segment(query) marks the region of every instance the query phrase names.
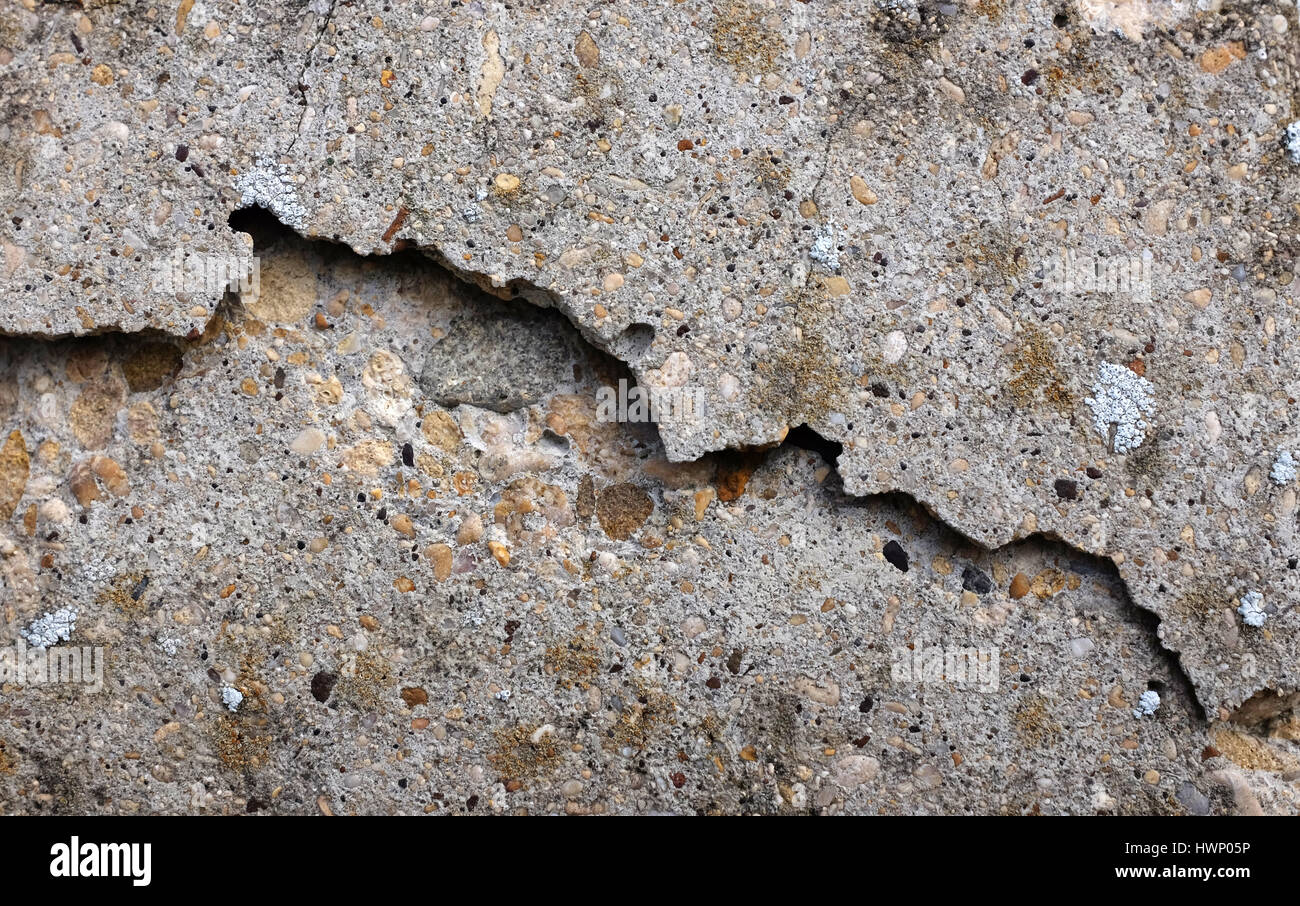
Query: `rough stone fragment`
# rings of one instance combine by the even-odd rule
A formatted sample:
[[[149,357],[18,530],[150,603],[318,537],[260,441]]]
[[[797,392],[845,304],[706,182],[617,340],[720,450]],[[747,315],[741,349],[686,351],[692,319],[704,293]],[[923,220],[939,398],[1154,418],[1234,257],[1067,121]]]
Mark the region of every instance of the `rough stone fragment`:
[[[10,519],[23,495],[30,472],[30,461],[24,438],[20,430],[14,430],[9,433],[3,446],[0,446],[0,521]]]
[[[418,383],[428,398],[446,409],[465,404],[507,413],[537,403],[548,390],[572,378],[573,344],[572,330],[561,323],[553,313],[486,302],[454,319],[447,336],[437,342],[427,355]],[[468,359],[477,363],[471,373],[460,364]],[[511,337],[528,337],[527,343],[511,342]]]
[[[620,483],[601,490],[596,505],[596,515],[605,534],[615,540],[626,540],[642,526],[654,509],[654,503],[648,494],[638,486],[628,483]]]

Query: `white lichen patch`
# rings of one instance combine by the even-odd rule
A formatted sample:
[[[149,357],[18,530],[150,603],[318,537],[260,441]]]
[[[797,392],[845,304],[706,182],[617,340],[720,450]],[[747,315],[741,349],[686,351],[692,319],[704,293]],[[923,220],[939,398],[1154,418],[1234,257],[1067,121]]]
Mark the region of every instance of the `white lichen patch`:
[[[1161,700],[1159,694],[1153,690],[1149,690],[1142,693],[1137,702],[1137,706],[1133,711],[1134,716],[1138,718],[1154,714],[1159,708],[1161,704]]]
[[[812,259],[832,271],[838,271],[840,267],[840,262],[835,233],[830,227],[823,227],[816,235],[809,253]]]
[[[232,686],[227,685],[222,688],[221,693],[222,703],[232,712],[237,711],[244,698],[243,694],[237,689]]]
[[[1263,595],[1257,591],[1251,591],[1242,596],[1238,611],[1246,625],[1257,628],[1263,626],[1268,616],[1264,608]]]
[[[1300,465],[1296,460],[1292,451],[1283,449],[1278,451],[1269,476],[1275,484],[1284,485],[1295,479]]]
[[[241,175],[236,184],[241,193],[241,207],[260,207],[272,213],[282,223],[294,229],[303,229],[308,214],[299,199],[295,180],[285,165],[260,160],[252,169]]]
[[[1103,363],[1100,367],[1097,380],[1093,387],[1093,395],[1085,400],[1093,410],[1095,428],[1114,453],[1127,453],[1141,445],[1150,426],[1145,417],[1155,412],[1155,389],[1152,383],[1125,366]]]
[[[75,627],[78,611],[75,607],[64,607],[38,618],[24,630],[20,630],[20,635],[33,647],[42,649],[50,647],[60,641],[69,641],[71,634]]]
[[[1300,164],[1300,120],[1296,120],[1289,125],[1286,130],[1286,146],[1289,160],[1295,164]]]

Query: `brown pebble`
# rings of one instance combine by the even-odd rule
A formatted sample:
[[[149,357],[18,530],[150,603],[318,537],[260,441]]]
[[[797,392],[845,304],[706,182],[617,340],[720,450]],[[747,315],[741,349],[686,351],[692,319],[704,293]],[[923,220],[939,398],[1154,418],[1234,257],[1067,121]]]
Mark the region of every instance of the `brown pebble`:
[[[134,393],[155,390],[161,387],[165,381],[179,372],[182,365],[182,355],[180,349],[171,343],[153,342],[143,344],[134,350],[123,363],[123,371],[129,390]]]
[[[488,546],[489,550],[494,558],[502,568],[508,565],[511,559],[509,551],[502,543],[495,541],[489,541]]]
[[[440,410],[435,410],[426,414],[421,423],[421,430],[427,440],[432,444],[447,452],[455,451],[459,446],[462,438],[462,434],[457,423],[447,412]]]
[[[7,521],[13,514],[24,492],[30,471],[30,461],[23,436],[17,429],[9,434],[4,446],[0,448],[0,521]]]
[[[1030,590],[1030,584],[1028,578],[1022,573],[1017,573],[1012,579],[1009,590],[1009,594],[1012,599],[1019,599],[1025,596]]]
[[[91,468],[107,490],[115,496],[122,497],[129,493],[130,487],[126,473],[116,461],[108,457],[96,455],[91,461]]]
[[[575,43],[574,54],[583,68],[591,69],[598,66],[600,57],[598,46],[590,34],[584,30],[579,34]]]
[[[440,582],[444,581],[450,576],[453,564],[453,554],[451,549],[448,545],[440,543],[428,546],[425,551],[425,555],[433,564],[435,579]]]
[[[100,491],[94,476],[91,464],[88,460],[76,463],[69,469],[69,485],[82,508],[89,506],[93,502],[101,497]],[[4,509],[0,506],[0,515]]]

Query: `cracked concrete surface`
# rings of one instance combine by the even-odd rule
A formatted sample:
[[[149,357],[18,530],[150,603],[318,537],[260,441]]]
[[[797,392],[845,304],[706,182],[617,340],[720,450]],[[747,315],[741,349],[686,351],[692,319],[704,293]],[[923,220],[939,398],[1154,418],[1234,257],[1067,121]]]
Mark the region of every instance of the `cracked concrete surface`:
[[[8,641],[47,614],[75,608],[71,642],[108,651],[103,692],[11,684],[0,690],[0,786],[6,811],[406,811],[1295,812],[1297,771],[1297,482],[1282,453],[1299,450],[1295,290],[1300,168],[1288,155],[1288,128],[1298,117],[1295,4],[903,2],[646,3],[609,6],[400,3],[12,5],[0,13],[0,158],[5,304],[0,311],[0,586]],[[602,422],[596,394],[622,379],[653,391],[701,393],[702,417],[645,425]],[[159,280],[174,262],[246,262],[258,256],[257,287]],[[996,689],[906,668],[931,650],[993,664]]]

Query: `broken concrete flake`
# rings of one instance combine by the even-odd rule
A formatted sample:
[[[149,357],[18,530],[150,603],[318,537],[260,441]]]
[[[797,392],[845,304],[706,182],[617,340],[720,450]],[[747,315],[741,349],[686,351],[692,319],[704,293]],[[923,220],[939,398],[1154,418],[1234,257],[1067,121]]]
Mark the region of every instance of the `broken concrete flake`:
[[[468,800],[542,810],[751,810],[755,801],[835,812],[918,810],[1223,811],[1226,797],[1175,796],[1183,784],[1210,789],[1201,730],[1149,627],[1114,612],[1126,595],[1153,613],[1206,714],[1231,711],[1262,687],[1297,688],[1300,645],[1285,604],[1300,595],[1291,539],[1296,487],[1272,450],[1295,449],[1284,402],[1299,364],[1293,340],[1296,128],[1286,68],[1295,41],[1283,14],[1221,15],[1151,3],[915,3],[823,3],[811,17],[738,1],[707,10],[663,1],[614,11],[546,4],[522,17],[488,3],[449,10],[312,1],[301,24],[263,0],[242,3],[237,24],[187,0],[183,23],[116,4],[108,42],[99,2],[17,11],[15,41],[0,42],[14,122],[5,143],[4,291],[0,346],[0,420],[25,438],[21,481],[0,480],[0,598],[22,625],[42,610],[81,604],[77,589],[106,563],[147,563],[175,593],[154,615],[185,639],[173,663],[148,656],[130,669],[186,689],[206,644],[231,682],[263,664],[281,735],[335,737],[360,719],[431,765],[447,738],[465,742],[460,775],[429,770],[439,809],[463,811]],[[877,783],[831,783],[850,740],[892,741],[878,717],[911,711],[913,700],[860,686],[808,638],[851,637],[849,621],[895,635],[947,629],[953,641],[1021,648],[1037,686],[1057,685],[1022,716],[1058,748],[1035,753],[1059,788],[1005,776],[999,789],[951,781],[947,756],[902,769],[881,757]],[[225,290],[168,292],[150,284],[151,259],[249,252],[226,219],[237,205],[265,205],[285,225],[331,243],[328,255],[281,230],[271,245],[299,249],[321,293],[301,273],[209,321]],[[564,312],[555,325],[620,359],[567,350],[543,376],[529,374],[536,342],[501,331],[494,355],[456,359],[467,302],[416,266],[416,254],[446,262],[520,312],[532,301]],[[1115,743],[1098,730],[1101,701],[1075,660],[1163,684],[1159,730],[1177,741],[1178,757],[1135,749],[1144,775],[1088,777],[1075,766]],[[492,730],[528,730],[554,719],[551,681],[621,728],[601,759],[509,757],[521,776],[496,776]],[[427,803],[367,777],[363,753],[345,743],[331,766],[307,749],[298,756],[326,791],[289,780],[277,801],[395,812]],[[928,719],[944,714],[955,768],[1026,763],[1011,733],[985,739],[990,723],[1015,719],[1001,701],[976,709],[936,688],[920,732],[898,738],[927,754]],[[707,394],[708,418],[655,425],[604,423],[591,415],[598,388],[627,381]],[[211,809],[248,799],[248,757],[206,743],[184,762],[152,747],[147,756]],[[1040,292],[1036,259],[1065,243],[1081,262],[1151,255],[1150,296],[1094,281],[1087,292]],[[182,369],[136,369],[117,356],[121,335],[73,366],[44,337],[144,330],[191,338]],[[1101,359],[1159,376],[1159,445],[1146,392],[1119,396],[1130,424],[1075,407]],[[798,675],[836,681],[858,727],[819,707],[824,751],[783,723]],[[913,531],[914,515],[870,497],[842,507],[838,488],[859,496],[901,491],[978,545],[989,591],[967,588],[945,525]],[[1011,402],[999,353],[1027,323],[1052,336],[1037,392]],[[78,776],[76,788],[105,789],[97,809],[185,810],[168,782],[129,790],[114,777]],[[593,524],[598,490],[637,485],[654,506],[624,541]],[[1073,591],[1090,615],[1088,630],[1060,625],[1046,559],[1096,568]],[[142,750],[135,727],[156,725],[142,703],[119,695],[103,728],[108,756]],[[433,661],[430,714],[397,718],[382,705]],[[421,373],[471,385],[463,398],[391,383],[382,349]],[[1224,603],[1244,583],[1270,604],[1267,630],[1238,630]],[[643,729],[673,723],[678,740],[703,740],[722,765],[702,773]],[[1242,773],[1265,810],[1289,809],[1277,778],[1254,766]],[[790,446],[734,470],[717,451],[764,447],[788,436],[836,460]],[[777,769],[741,798],[731,746]],[[56,757],[78,715],[45,715],[50,737],[22,743]],[[133,641],[143,625],[96,607],[96,632]],[[664,782],[633,787],[620,779],[625,748]],[[242,768],[205,785],[190,763],[221,756]],[[617,623],[630,655],[615,672],[601,646]],[[341,685],[320,709],[309,676],[337,671]],[[500,713],[496,690],[511,689],[510,726],[455,716]],[[0,799],[26,809],[32,797],[0,775]],[[907,552],[908,570],[851,553]],[[1033,601],[1034,637],[1014,624]],[[388,258],[355,258],[379,238]]]

